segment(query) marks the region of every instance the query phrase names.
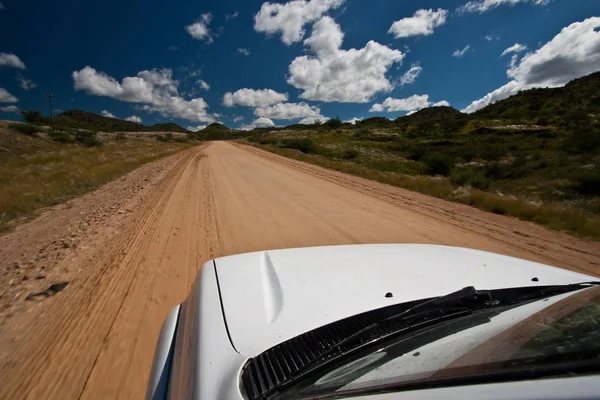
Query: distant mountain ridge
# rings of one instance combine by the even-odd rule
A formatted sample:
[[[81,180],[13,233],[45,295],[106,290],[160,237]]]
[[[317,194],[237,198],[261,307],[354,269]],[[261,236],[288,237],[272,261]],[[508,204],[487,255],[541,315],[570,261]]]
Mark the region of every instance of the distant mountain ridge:
[[[54,122],[57,127],[63,127],[83,129],[87,129],[96,131],[113,132],[137,132],[135,131],[145,132],[149,131],[154,132],[175,132],[190,133],[190,131],[173,122],[156,124],[151,126],[147,126],[124,120],[107,117],[90,112],[79,110],[69,110],[57,115]]]

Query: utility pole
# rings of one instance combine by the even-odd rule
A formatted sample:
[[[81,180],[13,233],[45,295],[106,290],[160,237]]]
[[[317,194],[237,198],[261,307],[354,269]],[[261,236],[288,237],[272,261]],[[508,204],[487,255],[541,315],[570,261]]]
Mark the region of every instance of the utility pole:
[[[55,129],[53,117],[52,98],[55,95],[51,94],[44,94],[42,95],[48,97],[49,103],[50,115],[52,127],[53,132]]]

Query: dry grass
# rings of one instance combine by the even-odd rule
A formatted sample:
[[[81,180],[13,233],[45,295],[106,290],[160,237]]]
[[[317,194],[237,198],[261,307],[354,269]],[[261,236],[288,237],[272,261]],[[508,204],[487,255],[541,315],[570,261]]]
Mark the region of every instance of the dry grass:
[[[327,168],[396,186],[444,199],[470,205],[489,212],[516,217],[520,219],[537,223],[553,229],[563,231],[580,236],[600,240],[600,218],[587,212],[583,209],[575,207],[571,208],[550,203],[542,204],[533,204],[526,199],[457,186],[446,177],[431,177],[423,175],[412,176],[396,172],[388,172],[362,166],[350,161],[338,161],[317,155],[307,154],[295,150],[249,143],[255,146],[281,155]]]
[[[19,217],[30,216],[39,208],[60,203],[91,190],[118,177],[144,164],[186,148],[189,144],[175,143],[160,143],[154,140],[138,139],[105,142],[105,146],[89,148],[73,144],[66,145],[49,144],[39,137],[40,149],[36,151],[28,151],[4,153],[0,160],[0,231],[8,229],[12,219]]]

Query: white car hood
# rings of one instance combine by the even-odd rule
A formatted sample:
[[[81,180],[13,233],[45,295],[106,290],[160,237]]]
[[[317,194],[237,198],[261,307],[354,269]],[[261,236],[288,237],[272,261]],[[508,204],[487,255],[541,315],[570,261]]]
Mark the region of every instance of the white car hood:
[[[215,259],[224,315],[232,344],[241,355],[252,357],[281,342],[321,326],[359,313],[394,304],[447,294],[467,286],[473,286],[478,289],[494,289],[510,287],[577,283],[595,278],[573,272],[519,259],[486,252],[446,246],[403,244],[332,246],[258,252]],[[385,297],[389,291],[394,297]]]

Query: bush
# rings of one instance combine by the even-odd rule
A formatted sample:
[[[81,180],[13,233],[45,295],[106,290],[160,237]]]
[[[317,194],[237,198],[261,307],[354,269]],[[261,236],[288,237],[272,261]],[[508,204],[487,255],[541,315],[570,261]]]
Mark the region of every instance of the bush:
[[[31,111],[33,110],[28,111],[24,110],[25,111],[21,111],[21,116],[22,114],[23,119],[26,123],[35,124],[41,124],[48,123],[49,119],[45,117],[38,111]]]
[[[564,143],[563,148],[566,152],[577,154],[593,153],[600,149],[600,133],[591,128],[586,128],[571,133]]]
[[[97,137],[95,132],[90,132],[78,131],[75,135],[75,140],[80,143],[88,147],[93,147],[102,146],[103,143]]]
[[[16,123],[14,124],[10,124],[9,123],[8,128],[19,132],[30,136],[34,136],[35,134],[41,130],[37,127],[32,125],[20,123]]]
[[[497,145],[488,145],[487,147],[482,150],[480,154],[482,159],[490,161],[496,161],[500,159],[505,156],[507,152],[506,149],[501,146]]]
[[[300,151],[304,153],[313,153],[316,151],[316,147],[312,139],[308,138],[291,138],[289,139],[283,139],[282,142],[281,147],[286,148],[295,149]]]
[[[596,169],[598,170],[593,171],[589,171],[581,175],[577,178],[575,183],[574,188],[579,193],[587,195],[600,196],[600,170]]]
[[[278,143],[278,139],[274,137],[263,137],[258,140],[258,143],[264,145],[277,145]]]
[[[461,186],[468,185],[474,188],[483,190],[488,189],[492,181],[486,177],[482,171],[471,169],[458,169],[456,168],[452,170],[451,177],[451,181],[456,184]]]
[[[413,146],[408,148],[408,158],[412,160],[417,161],[421,160],[427,153],[428,149],[424,146]]]
[[[168,138],[162,135],[158,135],[154,138],[158,141],[163,142],[168,142]]]
[[[75,141],[74,139],[69,133],[61,131],[50,131],[49,133],[48,131],[48,136],[54,141],[60,143],[72,143]]]
[[[446,155],[440,154],[433,154],[425,157],[423,161],[426,167],[425,173],[433,176],[437,175],[448,176],[451,170],[454,165],[454,160],[450,157]]]
[[[324,123],[321,125],[326,126],[332,128],[336,128],[342,126],[343,124],[340,118],[338,117],[336,117],[328,120]]]
[[[347,149],[345,150],[344,150],[341,156],[341,158],[346,159],[354,159],[358,157],[360,153],[355,149]]]
[[[115,140],[122,141],[122,140],[126,140],[126,138],[127,138],[125,133],[121,132],[119,133],[117,133],[115,137]]]

